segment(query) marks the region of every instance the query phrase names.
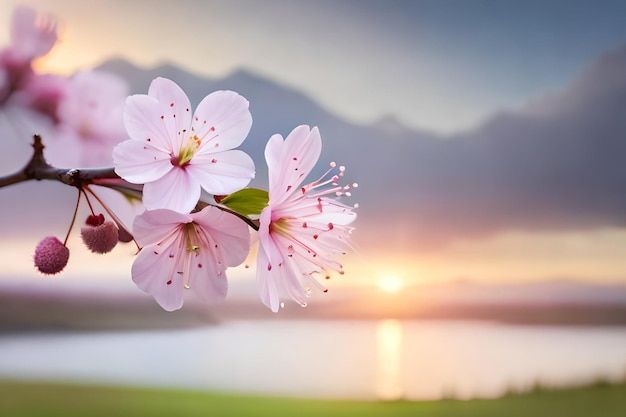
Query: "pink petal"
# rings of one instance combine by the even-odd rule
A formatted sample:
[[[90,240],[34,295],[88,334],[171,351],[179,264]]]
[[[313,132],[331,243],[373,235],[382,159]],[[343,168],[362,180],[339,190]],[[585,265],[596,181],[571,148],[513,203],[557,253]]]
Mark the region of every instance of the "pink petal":
[[[268,165],[270,189],[270,204],[277,205],[284,201],[297,190],[304,180],[310,173],[319,158],[321,151],[321,138],[317,126],[312,129],[304,124],[295,128],[287,137],[281,145],[277,137],[273,136],[266,147],[266,158]]]
[[[250,244],[250,234],[247,224],[242,220],[233,215],[211,206],[206,206],[201,212],[190,214],[196,224],[198,224],[211,241],[216,260],[220,260],[224,266],[233,267],[241,264],[246,258],[249,252]]]
[[[197,178],[182,168],[176,167],[161,178],[153,182],[146,183],[143,188],[143,201],[146,209],[151,210],[162,208],[168,209],[184,213],[188,213],[195,207],[199,200],[201,192],[201,187]]]
[[[25,77],[20,81],[25,83],[21,88],[21,93],[20,98],[23,98],[24,104],[53,119],[63,119],[59,112],[59,107],[66,99],[70,84],[68,77],[49,74],[38,74],[34,76]],[[3,69],[0,69],[0,95],[3,89],[1,80]],[[118,142],[126,138],[125,133],[118,138]],[[122,103],[126,96],[121,97]],[[6,81],[8,82],[8,72]]]
[[[270,241],[271,239],[269,226],[270,227],[271,222],[272,218],[272,208],[268,206],[261,211],[259,218],[259,228],[257,234],[258,239],[260,247],[267,247],[266,254],[269,263],[276,264],[281,261],[282,261],[282,257],[267,256],[267,252],[273,247]]]
[[[142,143],[147,142],[153,146],[168,154],[172,154],[174,149],[171,138],[164,119],[160,118],[165,115],[165,110],[159,102],[152,97],[145,95],[134,95],[127,98],[124,110],[124,122],[128,135],[132,138]]]
[[[135,260],[131,270],[133,282],[143,291],[153,296],[160,306],[167,311],[173,311],[181,308],[183,304],[184,278],[175,272],[181,269],[184,260],[182,244],[182,236],[178,236],[177,238],[172,240],[170,244],[165,247],[154,245],[150,245],[143,248]]]
[[[353,208],[330,198],[325,197],[315,198],[306,197],[302,199],[291,199],[274,208],[272,214],[273,218],[299,218],[303,220],[317,222],[323,224],[331,223],[341,225],[348,225],[356,219],[357,215]]]
[[[219,264],[216,256],[216,252],[213,247],[214,242],[209,235],[201,232],[203,242],[199,251],[191,255],[190,274],[190,287],[200,298],[206,301],[213,301],[225,299],[228,289],[228,283],[225,273],[225,265],[220,259]]]
[[[324,212],[319,214],[315,215],[309,217],[311,221],[320,223],[321,224],[327,224],[331,223],[337,225],[348,225],[357,219],[357,212],[351,211],[338,209],[334,210],[324,206]]]
[[[302,273],[306,271],[298,266],[297,258],[289,257],[288,246],[293,244],[285,239],[280,240],[271,235],[264,237],[259,236],[260,240],[260,248],[262,248],[268,262],[266,266],[267,273],[265,278],[273,281],[279,296],[282,294],[287,296],[301,305],[306,305],[306,294],[300,280]]]
[[[191,106],[189,99],[182,89],[174,81],[159,77],[153,80],[149,88],[148,95],[158,100],[162,107],[166,109],[167,115],[173,122],[174,132],[170,131],[170,137],[173,141],[173,147],[177,152],[186,139],[185,133],[190,131],[192,117]]]
[[[48,15],[38,15],[36,11],[29,7],[25,6],[19,6],[14,9],[12,17],[10,34],[12,47],[22,58],[30,60],[45,55],[51,50],[57,39],[57,25],[55,19]]]
[[[252,119],[249,109],[249,103],[245,98],[232,91],[217,91],[205,97],[200,103],[195,111],[192,123],[194,131],[202,140],[200,151],[213,152],[233,149],[241,144],[249,133],[252,123]]]
[[[38,94],[40,103],[45,105],[47,99],[49,107],[58,101],[58,107],[56,112],[58,133],[49,143],[53,146],[58,146],[62,160],[68,160],[62,155],[72,148],[78,149],[80,156],[78,160],[73,161],[73,165],[86,166],[111,166],[111,153],[116,144],[127,138],[122,119],[122,107],[127,94],[127,84],[115,75],[100,71],[79,71],[68,80],[64,80],[59,77],[33,77],[39,82],[29,83],[30,93]],[[63,143],[55,144],[57,136],[67,140],[71,144]]]
[[[156,210],[145,211],[142,215],[137,216],[133,224],[133,234],[139,245],[144,246],[155,244],[160,242],[183,224],[191,222],[192,218],[188,215],[165,209],[158,209]]]
[[[290,243],[277,242],[269,232],[269,226],[272,214],[271,208],[268,207],[262,211],[260,218],[259,239],[259,251],[257,261],[257,284],[261,299],[272,311],[277,312],[279,307],[280,293],[285,294],[302,305],[306,304],[306,295],[300,281],[303,272],[294,259],[288,256],[287,247]]]
[[[274,172],[281,164],[281,159],[283,151],[284,138],[279,134],[273,134],[266,145],[264,154],[269,171],[270,182],[271,184],[273,178],[278,174]]]
[[[142,184],[160,179],[174,168],[171,163],[169,154],[165,153],[161,150],[148,143],[142,142],[135,140],[128,140],[117,145],[113,150],[113,160],[115,168],[115,172],[122,178],[131,183]]]
[[[272,312],[278,312],[280,307],[279,293],[276,280],[272,277],[272,271],[268,269],[269,261],[264,248],[265,247],[259,246],[259,251],[257,257],[257,270],[256,274],[259,293],[261,300]]]
[[[231,150],[214,154],[210,154],[206,153],[197,155],[192,159],[191,163],[187,168],[190,174],[197,178],[204,189],[209,193],[215,195],[226,195],[246,187],[254,176],[255,172],[254,164],[251,158],[245,153],[239,150]]]
[[[270,263],[268,258],[267,253],[279,249],[274,243],[274,249],[269,249],[264,246],[260,246],[259,251],[257,265],[257,283],[261,299],[265,305],[269,307],[273,312],[277,312],[279,308],[280,296],[285,295],[292,299],[302,306],[306,306],[307,296],[300,280],[303,275],[297,261],[294,259],[286,257],[284,262],[276,263]]]

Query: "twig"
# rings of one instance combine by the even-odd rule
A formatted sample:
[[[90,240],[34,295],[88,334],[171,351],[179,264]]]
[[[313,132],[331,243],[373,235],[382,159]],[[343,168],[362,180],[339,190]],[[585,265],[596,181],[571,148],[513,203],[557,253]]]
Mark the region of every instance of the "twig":
[[[30,160],[23,169],[15,173],[6,176],[0,177],[0,188],[19,183],[32,180],[53,180],[61,182],[67,185],[79,187],[94,182],[95,180],[110,179],[121,179],[112,168],[84,169],[71,168],[73,169],[56,168],[48,164],[44,157],[43,151],[45,147],[43,144],[39,135],[35,135],[33,143],[33,154]]]
[[[80,203],[81,194],[81,190],[79,188],[78,191],[77,199],[75,207],[70,225],[67,232],[64,240],[63,245],[66,246],[70,235],[76,220],[77,215]]]

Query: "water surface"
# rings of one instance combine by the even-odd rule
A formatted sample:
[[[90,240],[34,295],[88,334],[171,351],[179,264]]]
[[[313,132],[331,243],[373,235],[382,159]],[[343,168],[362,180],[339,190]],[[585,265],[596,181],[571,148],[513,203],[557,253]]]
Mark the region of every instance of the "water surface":
[[[14,335],[0,337],[0,377],[60,379],[102,383],[186,387],[224,391],[315,397],[432,399],[452,396],[462,398],[499,396],[508,389],[526,389],[537,382],[565,385],[603,377],[621,379],[626,374],[626,327],[556,327],[507,325],[484,322],[383,320],[379,321],[255,321],[229,322],[216,326],[190,330],[122,333]]]

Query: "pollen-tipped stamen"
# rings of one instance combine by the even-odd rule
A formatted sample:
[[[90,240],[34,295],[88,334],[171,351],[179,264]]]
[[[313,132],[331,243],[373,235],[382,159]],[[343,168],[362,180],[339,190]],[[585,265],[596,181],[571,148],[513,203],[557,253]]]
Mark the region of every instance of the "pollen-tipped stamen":
[[[177,165],[182,167],[188,164],[193,158],[196,152],[202,144],[202,139],[198,135],[194,135],[189,137],[186,144],[182,146],[177,157],[178,158],[173,158],[173,162],[176,162]]]

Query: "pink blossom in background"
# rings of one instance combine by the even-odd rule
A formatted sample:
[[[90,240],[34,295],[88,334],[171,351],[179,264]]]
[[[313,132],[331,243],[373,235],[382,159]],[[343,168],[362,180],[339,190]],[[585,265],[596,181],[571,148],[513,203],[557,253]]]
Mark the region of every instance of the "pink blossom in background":
[[[191,289],[202,299],[208,301],[220,300],[226,296],[228,285],[225,273],[227,267],[237,266],[243,262],[248,254],[250,241],[248,226],[238,218],[215,207],[208,206],[198,213],[184,214],[164,209],[145,212],[136,218],[133,229],[134,237],[142,248],[132,267],[132,279],[140,289],[154,297],[161,307],[168,311],[181,309],[184,299],[183,294],[185,289]]]
[[[123,104],[128,92],[128,86],[121,78],[109,73],[94,70],[75,73],[66,83],[64,95],[58,105],[57,116],[58,120],[53,137],[47,138],[46,143],[49,161],[58,166],[80,166],[84,167],[107,166],[112,164],[112,150],[118,143],[127,138],[122,119]],[[42,81],[53,92],[60,82],[52,77],[46,81]],[[45,85],[40,90],[45,89]]]
[[[347,226],[357,218],[352,208],[328,196],[350,195],[346,187],[336,185],[345,168],[340,167],[337,175],[332,173],[335,167],[333,162],[330,170],[317,181],[301,186],[303,181],[318,161],[322,145],[318,129],[302,125],[294,129],[285,140],[279,135],[273,135],[266,146],[265,153],[269,174],[269,203],[260,216],[259,241],[260,245],[257,260],[257,278],[261,299],[274,313],[280,308],[280,297],[287,296],[301,305],[306,305],[311,285],[326,291],[313,274],[322,274],[329,278],[332,270],[343,274],[343,267],[336,259],[349,245],[349,236],[354,228]]]
[[[187,213],[191,211],[199,200],[201,188],[214,195],[229,194],[246,186],[254,176],[254,164],[251,158],[242,151],[232,149],[242,144],[250,129],[252,120],[247,99],[231,91],[217,91],[205,97],[193,113],[189,99],[179,86],[172,81],[164,78],[157,78],[151,83],[148,95],[135,95],[128,98],[124,112],[124,121],[130,140],[123,142],[114,149],[113,158],[117,174],[131,183],[144,184],[143,200],[147,209],[165,208]]]
[[[61,102],[66,98],[69,80],[65,77],[49,74],[33,74],[28,76],[21,89],[14,91],[11,100],[11,104],[16,105],[21,108],[25,108],[37,113],[45,116],[51,120],[53,125],[59,122],[58,110]]]
[[[11,46],[14,55],[26,61],[31,61],[36,58],[46,55],[52,48],[58,39],[57,26],[56,20],[53,16],[45,14],[39,14],[32,8],[25,6],[17,6],[14,10],[12,17],[10,33]]]
[[[58,38],[56,19],[49,15],[38,14],[34,9],[26,6],[19,6],[14,9],[11,21],[9,46],[0,52],[0,64],[5,74],[6,82],[10,88],[5,88],[4,95],[0,96],[0,102],[6,98],[8,90],[21,88],[28,79],[33,76],[31,65],[32,61],[47,54],[52,49]]]

